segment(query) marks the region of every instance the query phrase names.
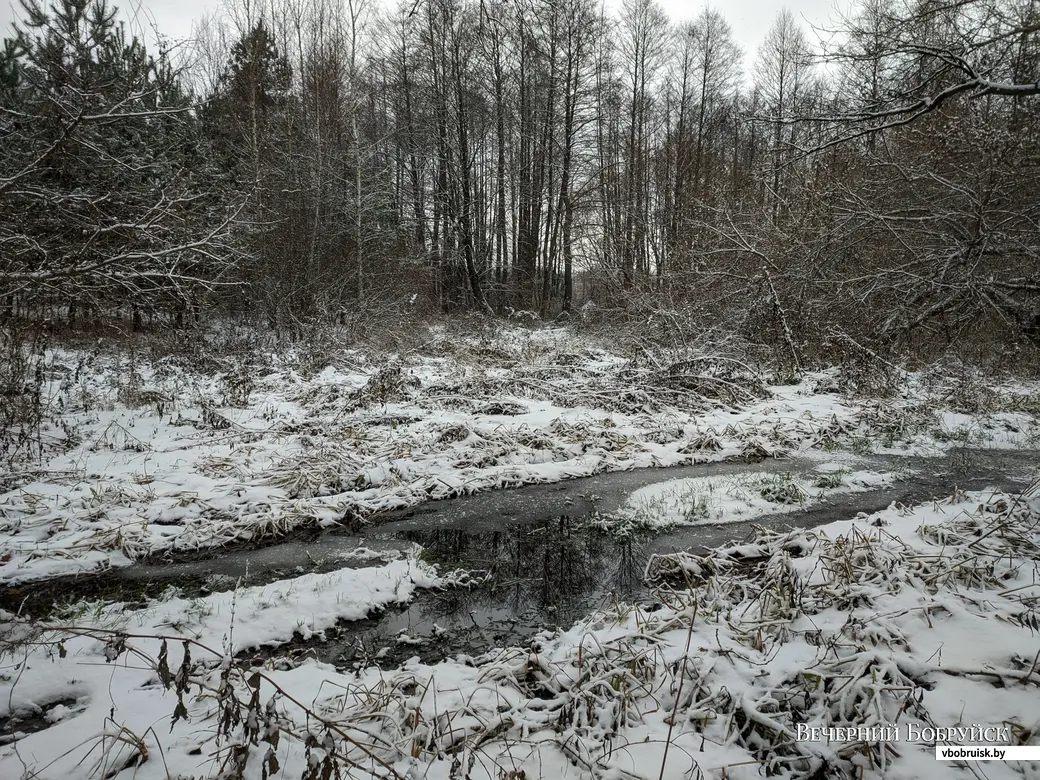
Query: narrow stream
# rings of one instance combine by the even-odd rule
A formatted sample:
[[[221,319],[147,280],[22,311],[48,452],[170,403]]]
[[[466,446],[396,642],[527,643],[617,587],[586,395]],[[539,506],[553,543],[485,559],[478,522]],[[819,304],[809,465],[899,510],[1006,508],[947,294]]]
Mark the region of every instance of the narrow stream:
[[[209,558],[177,562],[144,562],[97,577],[0,590],[0,607],[11,608],[18,602],[32,614],[61,598],[88,597],[136,602],[155,597],[172,584],[188,595],[277,580],[301,573],[369,565],[422,548],[423,558],[448,570],[460,568],[488,573],[481,586],[420,593],[408,607],[340,625],[321,641],[301,642],[248,655],[310,655],[342,667],[372,662],[393,666],[415,654],[429,662],[460,654],[474,655],[493,647],[527,642],[539,631],[569,624],[592,611],[619,601],[649,601],[655,597],[641,581],[645,562],[652,553],[713,546],[748,535],[752,525],[811,527],[888,507],[893,502],[909,503],[947,495],[955,486],[964,489],[1021,489],[1035,477],[1040,453],[1032,451],[955,450],[942,457],[869,456],[823,453],[814,458],[744,464],[730,463],[612,473],[561,483],[498,491],[429,504],[382,518],[359,535],[331,531],[278,542],[260,548],[217,551]],[[726,476],[777,471],[806,475],[826,460],[839,460],[856,469],[895,473],[898,477],[889,487],[857,493],[838,493],[808,508],[737,523],[685,526],[655,535],[647,533],[620,539],[588,527],[589,515],[615,511],[633,491],[646,485],[684,477]]]
[[[895,502],[908,504],[947,495],[954,489],[1022,489],[1035,478],[1040,452],[958,452],[939,458],[856,458],[855,468],[899,472],[901,476],[891,487],[860,493],[841,493],[806,509],[737,523],[684,526],[656,535],[646,534],[620,539],[589,530],[585,521],[591,508],[579,497],[595,495],[599,511],[616,509],[633,490],[650,483],[687,476],[705,476],[704,467],[607,474],[560,485],[527,488],[427,505],[409,516],[380,526],[365,542],[407,541],[422,545],[426,559],[448,568],[459,567],[489,571],[489,582],[481,587],[420,594],[407,608],[343,626],[325,641],[299,644],[292,649],[341,666],[374,662],[393,666],[413,655],[430,662],[458,654],[474,655],[497,646],[524,644],[541,630],[569,626],[592,611],[620,602],[653,602],[655,594],[641,581],[646,561],[652,554],[711,547],[747,536],[755,525],[783,527],[813,527],[883,509]],[[770,470],[811,471],[820,461],[773,462],[745,465],[717,464],[711,473],[724,474]],[[544,496],[558,490],[556,506],[571,510],[546,517],[540,510]],[[513,510],[529,497],[535,517],[524,522]],[[496,518],[484,512],[483,502],[494,496],[502,513]]]

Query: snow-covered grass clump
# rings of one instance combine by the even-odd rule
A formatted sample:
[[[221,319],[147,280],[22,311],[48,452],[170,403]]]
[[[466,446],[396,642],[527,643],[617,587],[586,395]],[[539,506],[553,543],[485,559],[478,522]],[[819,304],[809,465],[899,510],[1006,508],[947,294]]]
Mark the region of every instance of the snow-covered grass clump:
[[[679,525],[691,525],[699,523],[732,523],[752,520],[762,516],[780,514],[806,508],[838,493],[878,489],[892,483],[893,475],[864,471],[853,471],[831,464],[824,464],[814,473],[800,475],[779,471],[770,471],[759,473],[675,479],[649,485],[635,491],[618,511],[594,518],[592,522],[605,530],[616,532],[643,529],[661,529]]]
[[[428,666],[413,659],[398,669],[343,672],[311,660],[294,667],[277,660],[258,666],[233,661],[229,652],[265,638],[280,642],[285,625],[258,621],[247,639],[238,639],[240,615],[259,608],[259,591],[242,591],[235,600],[193,610],[178,603],[164,608],[192,622],[195,631],[177,634],[159,606],[69,625],[43,626],[5,616],[0,705],[20,717],[41,719],[43,730],[0,745],[0,776],[46,780],[133,776],[139,780],[193,777],[317,778],[331,776],[493,780],[508,778],[842,778],[971,777],[970,766],[935,763],[935,740],[908,738],[933,728],[979,727],[999,730],[1001,742],[1040,745],[1040,644],[1040,498],[992,493],[956,493],[946,499],[912,508],[894,508],[815,529],[783,533],[759,528],[752,538],[702,554],[679,553],[652,558],[645,576],[660,586],[657,604],[617,607],[592,615],[566,631],[542,634],[527,648],[504,648]],[[896,729],[898,741],[852,736],[817,742],[796,739],[798,727],[880,726]],[[297,587],[290,599],[298,616],[320,614],[340,587]],[[1036,777],[1040,764],[996,761],[984,767],[990,779]]]

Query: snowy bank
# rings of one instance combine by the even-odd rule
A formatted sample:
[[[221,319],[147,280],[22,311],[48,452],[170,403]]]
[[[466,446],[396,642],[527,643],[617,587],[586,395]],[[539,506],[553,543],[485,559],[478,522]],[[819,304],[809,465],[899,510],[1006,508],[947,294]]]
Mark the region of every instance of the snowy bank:
[[[98,776],[156,778],[231,775],[316,778],[337,767],[356,776],[452,778],[681,777],[758,778],[764,772],[799,778],[906,778],[971,776],[972,765],[934,762],[934,743],[897,740],[798,741],[798,727],[891,726],[901,735],[951,727],[999,727],[1010,743],[1040,744],[1040,676],[1037,608],[1040,602],[1040,497],[961,492],[915,508],[896,507],[811,530],[782,533],[760,529],[754,538],[700,555],[681,553],[653,558],[646,576],[660,585],[658,604],[599,612],[566,631],[543,634],[528,648],[508,648],[429,665],[413,661],[396,670],[346,673],[310,660],[292,669],[276,661],[254,669],[233,663],[220,647],[233,643],[226,599],[210,615],[178,603],[166,609],[195,624],[157,640],[163,607],[112,613],[59,628],[9,622],[5,636],[24,635],[5,657],[0,699],[17,712],[55,722],[0,749],[0,777],[69,778]],[[289,599],[300,617],[333,608],[329,593],[308,580]],[[1040,765],[999,761],[985,766],[988,778],[1034,777]],[[285,627],[257,621],[249,641],[281,637]],[[175,637],[205,636],[211,651]],[[235,597],[242,606],[259,597],[251,590]]]

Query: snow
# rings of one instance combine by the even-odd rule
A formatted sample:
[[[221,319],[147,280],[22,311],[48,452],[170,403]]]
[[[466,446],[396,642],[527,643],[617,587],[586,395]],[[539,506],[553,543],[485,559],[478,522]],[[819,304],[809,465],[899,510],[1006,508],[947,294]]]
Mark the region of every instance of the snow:
[[[315,575],[193,601],[175,599],[141,610],[113,606],[58,629],[31,626],[8,617],[8,636],[29,631],[37,642],[20,657],[6,659],[0,690],[0,712],[44,713],[49,727],[0,747],[2,777],[84,778],[133,758],[132,745],[142,744],[148,757],[126,773],[139,779],[212,776],[239,744],[252,778],[272,749],[286,778],[333,752],[385,776],[381,761],[402,777],[450,778],[455,757],[476,778],[496,778],[523,769],[528,777],[658,777],[689,776],[753,778],[770,766],[803,778],[828,761],[831,776],[906,778],[936,775],[933,744],[907,742],[907,726],[1005,726],[1028,744],[1037,744],[1040,672],[1034,663],[1039,646],[1028,616],[1035,613],[1040,542],[1040,500],[976,491],[914,508],[896,508],[789,534],[762,530],[755,539],[698,556],[680,553],[652,561],[647,575],[673,582],[678,571],[687,571],[684,589],[662,588],[660,604],[597,612],[565,631],[542,634],[529,648],[504,648],[429,665],[413,660],[392,671],[373,667],[348,673],[308,659],[296,666],[235,667],[226,657],[228,650],[286,641],[289,630],[316,631],[336,618],[358,614],[371,599],[392,603],[410,588],[439,585],[436,575],[412,560],[329,576]],[[180,642],[168,641],[169,691],[154,670],[162,642],[151,635],[172,631],[172,622],[197,641],[185,703],[188,718],[172,724]],[[798,722],[821,727],[846,724],[894,725],[899,742],[794,742],[792,735]],[[221,733],[221,675],[229,675],[244,716],[256,684],[256,721],[278,726],[278,748],[248,739],[249,717]],[[987,765],[988,778],[1028,777],[1040,767],[1025,761]],[[967,776],[968,770],[949,764],[943,776]]]
[[[406,604],[420,589],[464,587],[464,574],[437,572],[413,548],[394,559],[364,547],[346,556],[353,567],[187,598],[174,593],[146,604],[86,603],[48,624],[0,612],[0,778],[182,780],[201,777],[319,777],[335,763],[364,777],[520,780],[524,778],[793,777],[909,778],[971,775],[971,767],[944,763],[941,776],[928,744],[794,741],[796,725],[990,726],[1009,728],[1013,740],[1039,745],[1040,498],[1035,488],[1021,495],[955,491],[946,499],[785,533],[757,527],[752,538],[706,553],[653,556],[644,574],[657,595],[655,604],[616,605],[530,643],[426,664],[414,658],[397,668],[340,670],[312,659],[251,659],[252,651],[322,637],[333,626]],[[1040,391],[1031,383],[954,385],[941,377],[913,373],[891,399],[854,399],[836,392],[834,371],[808,375],[797,385],[769,387],[737,371],[720,383],[714,368],[672,370],[690,361],[641,361],[583,341],[564,329],[509,328],[470,337],[433,329],[428,349],[399,356],[342,350],[315,368],[286,353],[209,375],[178,361],[54,351],[50,437],[61,442],[41,464],[9,477],[0,496],[0,586],[128,565],[144,557],[214,548],[300,529],[377,521],[379,513],[460,494],[619,470],[755,457],[776,458],[776,468],[740,476],[663,480],[634,492],[617,512],[594,520],[609,528],[731,522],[810,507],[835,495],[888,485],[894,475],[864,470],[849,452],[937,453],[954,447],[1027,448],[1040,441],[1035,412]],[[991,779],[1036,776],[1040,765],[1012,761],[986,765]],[[812,473],[789,473],[782,458],[808,454],[818,463]],[[422,641],[402,631],[399,647]]]
[[[429,567],[414,559],[392,561],[383,566],[307,574],[261,586],[238,589],[191,599],[174,598],[156,605],[146,612],[137,612],[132,619],[134,632],[173,632],[193,638],[204,645],[234,653],[263,646],[284,644],[298,637],[303,640],[322,635],[323,631],[342,620],[357,620],[392,606],[408,604],[417,588],[438,587],[443,582]],[[104,606],[101,617],[119,614],[122,605]]]
[[[699,523],[727,523],[747,521],[766,515],[775,515],[806,509],[836,494],[877,489],[892,484],[893,475],[866,471],[850,471],[836,463],[825,463],[818,466],[816,475],[801,476],[781,471],[770,471],[749,475],[684,478],[655,483],[634,491],[619,511],[597,521],[604,527],[620,525],[662,529],[678,525],[695,525]]]
[[[611,352],[560,328],[508,328],[467,338],[434,327],[426,351],[399,355],[370,355],[361,350],[342,350],[309,374],[291,354],[264,355],[261,367],[228,359],[224,371],[206,375],[183,361],[57,350],[48,355],[54,411],[47,435],[64,439],[62,450],[10,480],[0,499],[0,583],[10,584],[124,566],[144,557],[193,551],[359,520],[426,501],[499,488],[556,481],[612,471],[752,457],[780,457],[851,445],[879,452],[929,454],[964,445],[1023,449],[1040,440],[1032,409],[1040,392],[1027,382],[987,390],[988,408],[971,416],[947,406],[959,395],[937,380],[910,376],[901,396],[883,401],[853,401],[836,393],[833,371],[808,375],[797,385],[765,387],[741,370],[720,380],[709,358],[700,369],[670,369]]]

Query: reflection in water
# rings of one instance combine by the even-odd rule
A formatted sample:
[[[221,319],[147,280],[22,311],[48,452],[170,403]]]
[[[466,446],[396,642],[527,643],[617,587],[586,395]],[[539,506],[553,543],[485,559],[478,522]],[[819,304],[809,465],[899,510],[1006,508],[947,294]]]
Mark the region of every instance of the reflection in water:
[[[619,472],[567,483],[495,492],[440,503],[370,530],[363,545],[397,550],[403,540],[423,545],[425,557],[446,569],[461,568],[489,572],[488,581],[478,587],[419,592],[409,607],[390,611],[328,630],[324,641],[308,641],[274,651],[310,654],[341,666],[376,663],[389,668],[416,654],[428,663],[462,654],[473,655],[501,646],[526,644],[538,632],[554,626],[568,627],[594,610],[612,605],[612,593],[627,603],[655,598],[641,581],[643,566],[651,554],[721,544],[746,536],[753,524],[698,525],[673,529],[650,537],[620,540],[589,530],[585,518],[557,514],[553,507],[569,506],[575,514],[590,510],[588,496],[595,492],[599,511],[610,511],[604,494],[618,506],[636,488],[668,478],[749,472],[765,466],[721,464],[656,472]],[[908,505],[946,492],[955,458],[948,455],[932,459],[912,458],[917,470],[892,486],[864,493],[844,494],[804,510],[772,518],[758,518],[755,524],[777,527],[811,527],[888,507],[894,500]],[[1024,487],[1034,478],[1037,452],[988,451],[978,454],[969,453],[972,478],[958,483],[965,489],[981,489],[991,484],[1006,490]],[[331,535],[321,537],[325,547],[299,543],[276,561],[284,567],[302,559],[356,547],[362,540]],[[862,462],[877,471],[905,470],[908,462],[902,457],[879,456]],[[807,473],[816,461],[792,462],[792,473]]]
[[[543,486],[489,494],[466,501],[444,502],[442,517],[433,512],[415,515],[373,531],[365,541],[393,547],[402,540],[421,544],[424,557],[448,570],[459,568],[487,571],[489,580],[478,587],[419,592],[408,608],[341,625],[325,641],[304,643],[297,649],[341,666],[376,663],[388,668],[416,655],[429,663],[460,654],[475,655],[496,647],[526,644],[537,632],[556,626],[567,627],[596,609],[611,606],[614,596],[629,603],[654,598],[641,581],[643,567],[650,554],[718,544],[745,536],[751,529],[748,524],[693,526],[671,530],[654,537],[617,539],[589,529],[586,517],[528,512],[529,506],[562,505],[561,489],[569,489],[576,506],[595,482],[596,493],[625,489],[614,496],[620,502],[628,492],[662,476],[622,472],[560,486]],[[894,486],[860,494],[846,494],[805,510],[755,522],[780,526],[813,527],[863,511],[874,512],[896,501],[908,503],[942,494],[947,488],[952,458],[916,461],[922,470]],[[984,463],[972,462],[973,478],[960,486],[977,490],[992,484],[1008,489],[1032,479],[1036,461],[1035,453],[987,453]],[[872,467],[886,472],[903,463],[897,458],[876,458]],[[670,471],[669,476],[710,473],[707,467],[689,471]],[[719,473],[733,473],[733,464],[719,464]],[[482,502],[499,502],[479,512],[472,508]],[[530,522],[517,522],[518,517],[530,517]],[[801,474],[813,464],[801,465]]]
[[[423,546],[425,558],[447,569],[457,567],[488,572],[488,585],[465,592],[456,609],[505,611],[520,619],[535,617],[530,612],[538,612],[541,624],[568,625],[593,607],[604,604],[613,592],[626,597],[636,590],[640,582],[643,556],[639,554],[640,540],[615,539],[588,529],[583,518],[561,516],[537,525],[518,525],[486,533],[472,533],[458,528],[408,532],[404,537]],[[451,617],[451,611],[438,610],[440,618]]]
[[[640,597],[646,539],[615,539],[588,527],[583,517],[559,516],[535,524],[517,525],[486,532],[446,529],[403,532],[395,537],[422,545],[424,558],[448,571],[457,568],[485,572],[488,578],[480,586],[421,592],[407,608],[368,620],[341,625],[332,640],[306,647],[320,659],[341,665],[376,662],[384,666],[398,664],[414,654],[429,662],[460,653],[474,655],[496,646],[524,644],[540,631],[554,626],[567,627],[596,608],[607,606],[617,597],[629,601]]]

